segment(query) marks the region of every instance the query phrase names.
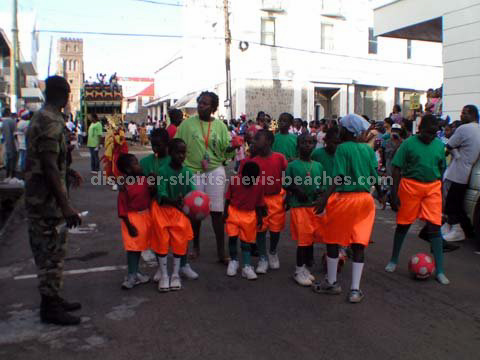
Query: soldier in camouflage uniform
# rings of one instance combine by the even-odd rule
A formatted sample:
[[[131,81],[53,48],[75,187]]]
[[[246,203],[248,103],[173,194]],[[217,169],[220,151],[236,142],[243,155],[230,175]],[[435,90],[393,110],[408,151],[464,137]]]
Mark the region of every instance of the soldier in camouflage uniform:
[[[42,298],[40,315],[42,322],[63,325],[77,325],[81,319],[66,312],[80,309],[80,303],[68,303],[59,296],[59,292],[62,286],[63,265],[66,251],[66,229],[59,230],[58,225],[65,220],[68,227],[78,226],[81,221],[77,212],[73,210],[68,201],[65,183],[67,166],[66,161],[67,152],[64,128],[64,120],[61,111],[66,105],[68,101],[70,90],[69,84],[64,78],[57,76],[46,78],[46,103],[44,107],[33,115],[28,132],[28,144],[25,175],[25,204],[29,221],[29,238],[32,251],[38,271],[39,289]]]

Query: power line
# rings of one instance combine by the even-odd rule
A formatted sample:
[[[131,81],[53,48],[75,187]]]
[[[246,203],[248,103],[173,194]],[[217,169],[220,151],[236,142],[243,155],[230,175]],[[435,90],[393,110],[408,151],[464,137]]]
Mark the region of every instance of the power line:
[[[148,0],[132,0],[138,2],[142,2],[151,4],[167,6],[179,7],[183,7],[185,5],[181,4],[176,4],[160,2],[156,1]]]
[[[152,34],[130,33],[121,33],[105,32],[83,31],[72,31],[56,30],[40,29],[36,32],[43,33],[52,33],[71,34],[94,35],[114,36],[135,37],[145,37],[168,38],[182,38],[185,36],[181,35],[157,34]]]

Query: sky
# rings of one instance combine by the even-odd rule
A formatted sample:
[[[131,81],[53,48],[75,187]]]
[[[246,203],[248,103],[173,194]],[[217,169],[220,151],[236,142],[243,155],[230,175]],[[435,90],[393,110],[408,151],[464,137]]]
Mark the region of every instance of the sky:
[[[182,27],[181,23],[182,7],[159,5],[137,0],[18,0],[19,17],[23,11],[28,12],[34,11],[37,15],[37,30],[81,31],[178,35],[182,35]],[[153,73],[179,49],[180,39],[173,39],[138,37],[130,37],[70,34],[55,34],[40,32],[40,48],[38,56],[38,65],[39,79],[47,77],[50,40],[53,36],[51,75],[56,69],[56,60],[57,56],[56,47],[57,40],[62,37],[84,38],[84,70],[86,79],[95,78],[95,74],[101,72],[109,75],[115,72],[120,76],[153,77]],[[0,12],[11,12],[13,0],[0,0]],[[161,0],[157,2],[180,4],[182,2],[174,0]],[[11,24],[0,24],[6,32],[11,30]]]

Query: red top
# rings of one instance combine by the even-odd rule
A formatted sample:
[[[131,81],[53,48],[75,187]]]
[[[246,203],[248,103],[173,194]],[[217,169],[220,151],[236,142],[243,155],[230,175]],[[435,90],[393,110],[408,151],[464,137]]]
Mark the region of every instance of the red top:
[[[168,129],[166,129],[169,135],[170,139],[173,139],[176,133],[177,129],[177,127],[175,125],[171,124],[166,128]]]
[[[149,208],[151,200],[151,197],[147,181],[147,177],[143,176],[138,176],[138,180],[136,184],[130,185],[125,185],[123,190],[119,191],[118,198],[118,217],[126,217],[129,212],[136,212],[145,210]]]
[[[271,152],[273,153],[266,157],[256,156],[251,160],[258,164],[260,168],[261,183],[265,188],[265,195],[275,195],[280,193],[282,189],[282,176],[286,169],[288,165],[286,158],[283,154],[275,152]],[[241,171],[243,167],[239,170]]]
[[[260,178],[258,180],[258,184],[247,187],[242,185],[241,176],[232,176],[225,198],[230,201],[231,205],[235,207],[240,210],[248,211],[255,210],[256,207],[265,205],[264,200],[264,186],[261,185]]]

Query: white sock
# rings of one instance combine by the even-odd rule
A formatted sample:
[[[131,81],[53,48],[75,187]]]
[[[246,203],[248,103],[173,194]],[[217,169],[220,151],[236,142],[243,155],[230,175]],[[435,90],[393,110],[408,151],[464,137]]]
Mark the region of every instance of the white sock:
[[[352,278],[351,289],[354,290],[359,290],[360,288],[360,282],[362,275],[364,264],[365,263],[361,263],[353,262],[352,265]]]
[[[300,266],[296,266],[296,269],[295,274],[296,274],[304,270],[305,268],[304,266],[298,267]]]
[[[327,280],[332,286],[337,280],[337,273],[339,258],[331,258],[327,256],[326,255],[327,267]]]
[[[162,276],[168,276],[167,260],[167,256],[163,256],[159,257],[159,263],[160,269]]]
[[[180,266],[181,257],[174,257],[174,264],[172,276],[173,275],[179,276],[179,272]]]

